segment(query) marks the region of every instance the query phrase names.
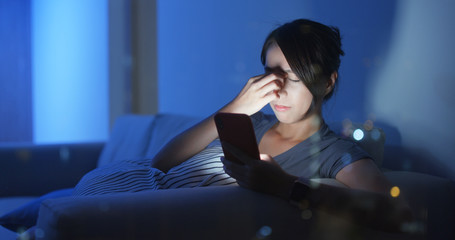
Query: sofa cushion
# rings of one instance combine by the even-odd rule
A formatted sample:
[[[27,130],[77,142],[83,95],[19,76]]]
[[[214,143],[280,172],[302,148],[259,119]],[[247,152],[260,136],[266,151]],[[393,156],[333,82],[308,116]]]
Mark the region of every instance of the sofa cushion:
[[[108,141],[105,146],[98,161],[98,167],[113,162],[141,157],[152,157],[170,140],[175,136],[198,122],[197,118],[187,116],[170,114],[142,115],[129,114],[119,117],[115,123]]]
[[[196,124],[200,119],[195,117],[185,116],[187,115],[165,114],[158,114],[155,118],[151,129],[153,138],[150,139],[148,147],[145,153],[146,156],[152,157],[168,142],[177,135]]]
[[[16,232],[22,229],[23,230],[35,225],[38,217],[38,213],[41,202],[47,199],[69,196],[72,194],[73,188],[64,189],[51,192],[40,197],[30,201],[15,209],[7,213],[0,217],[0,225],[12,231]]]
[[[117,118],[110,134],[110,136],[102,152],[98,162],[98,166],[103,166],[109,163],[126,159],[144,156],[146,150],[152,134],[152,124],[155,118],[155,115],[125,115]]]

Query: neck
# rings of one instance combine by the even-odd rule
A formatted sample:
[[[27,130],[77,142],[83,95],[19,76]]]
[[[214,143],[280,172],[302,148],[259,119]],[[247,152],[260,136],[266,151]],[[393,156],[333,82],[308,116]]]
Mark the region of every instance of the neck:
[[[275,132],[279,134],[283,139],[294,141],[302,141],[306,139],[315,133],[321,128],[323,121],[321,114],[313,114],[297,122],[293,123],[283,123],[279,122],[274,128]]]

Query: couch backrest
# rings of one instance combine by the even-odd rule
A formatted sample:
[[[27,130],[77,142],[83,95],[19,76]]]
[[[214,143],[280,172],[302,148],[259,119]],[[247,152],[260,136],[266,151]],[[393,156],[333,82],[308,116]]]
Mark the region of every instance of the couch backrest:
[[[98,166],[102,166],[115,161],[148,156],[154,156],[161,148],[165,144],[175,136],[196,123],[199,119],[181,115],[166,114],[148,115],[142,115],[128,114],[120,117],[116,120],[111,132],[110,136],[102,152],[98,162]]]
[[[151,138],[146,152],[144,156],[154,156],[165,144],[171,140],[177,135],[199,122],[201,119],[196,118],[182,115],[164,114],[156,115],[155,119],[152,125],[152,134],[153,138]]]
[[[131,114],[119,117],[116,121],[112,130],[110,137],[103,150],[99,159],[98,166],[102,166],[111,162],[140,157],[152,157],[169,141],[175,136],[200,121],[201,119],[184,115],[170,114],[144,115],[137,115]],[[378,166],[381,167],[382,162],[385,138],[384,132],[378,128],[370,128],[360,124],[352,124],[343,126],[341,123],[330,123],[330,128],[337,133],[351,139],[357,143],[372,156]],[[353,139],[353,134],[359,128],[363,134],[362,138],[358,140]]]

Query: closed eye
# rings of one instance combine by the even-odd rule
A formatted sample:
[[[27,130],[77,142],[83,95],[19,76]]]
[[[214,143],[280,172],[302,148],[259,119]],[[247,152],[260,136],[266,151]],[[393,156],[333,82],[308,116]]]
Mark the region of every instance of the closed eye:
[[[270,74],[271,73],[275,71],[271,68],[266,66],[264,69],[266,74]],[[289,78],[285,78],[288,80],[292,82],[300,82],[300,80],[298,79],[292,79],[288,77]],[[287,74],[292,73],[292,71],[286,71]]]
[[[300,80],[298,79],[294,79],[288,78],[286,79],[292,82],[300,82]]]

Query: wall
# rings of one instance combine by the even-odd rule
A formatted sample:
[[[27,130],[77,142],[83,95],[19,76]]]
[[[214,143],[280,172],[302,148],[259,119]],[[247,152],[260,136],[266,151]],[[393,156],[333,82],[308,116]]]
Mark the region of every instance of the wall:
[[[227,1],[211,1],[197,0],[193,1],[173,0],[162,0],[157,2],[158,16],[158,47],[159,111],[204,116],[211,114],[232,99],[240,90],[249,77],[263,73],[263,68],[259,56],[264,38],[271,29],[278,24],[297,17],[304,13],[309,13],[302,1],[290,1],[290,5],[279,3],[272,5],[262,5],[260,1],[245,1],[241,0]]]
[[[409,168],[417,168],[441,174],[455,179],[455,131],[452,126],[455,121],[455,96],[453,92],[455,85],[455,69],[453,65],[455,61],[455,49],[452,45],[455,41],[455,29],[453,25],[455,18],[452,11],[455,7],[455,2],[448,0],[429,1],[419,0],[399,1],[397,8],[397,16],[394,22],[390,46],[387,50],[381,66],[371,78],[367,87],[367,107],[371,109],[379,120],[396,126],[401,134],[401,141],[411,154],[400,161],[404,165]]]
[[[33,140],[32,117],[32,112],[30,60],[31,50],[30,36],[31,32],[30,23],[30,0],[22,0],[10,1],[0,0],[0,117],[0,142],[30,142]]]
[[[364,106],[366,79],[375,68],[374,59],[387,45],[395,10],[395,1],[378,1],[365,3],[358,1],[333,1],[299,0],[269,1],[265,4],[261,1],[225,1],[217,2],[200,0],[191,2],[179,0],[166,1],[162,0],[158,2],[159,85],[159,111],[206,116],[212,113],[234,98],[249,78],[264,72],[259,57],[263,42],[268,33],[278,25],[297,18],[308,18],[341,28],[346,55],[342,60],[340,72],[340,87],[336,98],[327,104],[325,115],[328,120],[341,120],[347,118],[357,121],[365,121],[370,114]]]
[[[303,0],[267,1],[265,5],[262,1],[226,1],[216,2],[199,0],[195,2],[174,0],[168,1],[158,1],[159,88],[159,111],[205,116],[209,115],[234,98],[250,77],[264,72],[259,57],[263,42],[268,33],[278,25],[297,18],[308,18],[339,27],[343,38],[343,48],[346,54],[342,59],[339,76],[339,87],[333,99],[327,103],[323,113],[327,121],[341,121],[345,119],[362,122],[374,115],[365,105],[366,94],[365,90],[370,76],[379,66],[379,62],[388,46],[395,13],[395,1],[333,1]]]
[[[103,0],[54,1],[50,0],[32,0],[32,59],[33,99],[33,115],[34,143],[102,141],[107,139],[109,122],[108,117],[108,31],[108,8],[107,1]]]

